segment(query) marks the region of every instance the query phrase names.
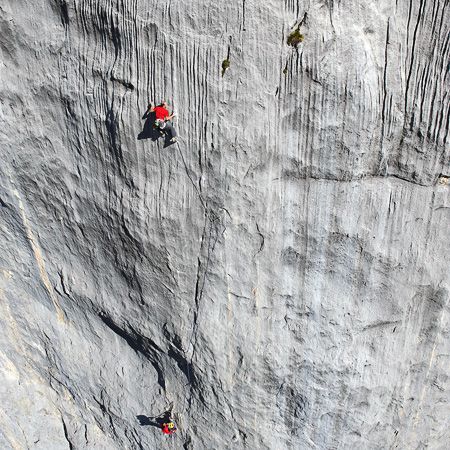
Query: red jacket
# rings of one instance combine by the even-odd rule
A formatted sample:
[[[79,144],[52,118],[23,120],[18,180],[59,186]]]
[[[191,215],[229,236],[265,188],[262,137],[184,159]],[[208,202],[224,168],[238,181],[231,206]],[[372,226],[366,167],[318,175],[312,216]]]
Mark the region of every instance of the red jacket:
[[[168,424],[163,424],[162,427],[162,432],[169,435],[175,433],[176,429],[176,428],[169,429]]]
[[[165,118],[169,116],[169,111],[163,107],[161,106],[157,106],[154,108],[155,116],[156,114],[156,119],[164,120]]]

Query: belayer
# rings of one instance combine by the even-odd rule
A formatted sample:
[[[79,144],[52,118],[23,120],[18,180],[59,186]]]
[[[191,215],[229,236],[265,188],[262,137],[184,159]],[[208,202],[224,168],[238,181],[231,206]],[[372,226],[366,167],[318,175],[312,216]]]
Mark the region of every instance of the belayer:
[[[173,420],[170,420],[167,422],[162,423],[161,428],[163,433],[169,435],[174,434],[177,430],[177,428]]]
[[[176,132],[171,121],[175,115],[173,111],[172,114],[169,114],[167,101],[162,101],[160,105],[156,106],[149,104],[147,112],[154,112],[156,117],[154,124],[155,128],[168,135],[171,143],[176,142]]]

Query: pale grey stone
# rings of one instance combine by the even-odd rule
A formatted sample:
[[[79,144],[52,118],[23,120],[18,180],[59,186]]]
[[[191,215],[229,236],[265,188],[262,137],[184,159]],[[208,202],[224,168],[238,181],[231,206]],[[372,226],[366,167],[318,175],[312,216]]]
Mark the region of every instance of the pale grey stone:
[[[447,1],[244,1],[240,2],[119,0],[4,0],[0,6],[0,309],[0,449],[425,449],[449,448],[449,210],[449,6]],[[141,119],[149,102],[166,98],[175,109],[179,144],[166,146]],[[167,438],[150,422],[172,404],[180,431]],[[287,37],[299,25],[305,40],[295,48],[287,46]],[[222,73],[222,64],[227,58],[231,65]]]

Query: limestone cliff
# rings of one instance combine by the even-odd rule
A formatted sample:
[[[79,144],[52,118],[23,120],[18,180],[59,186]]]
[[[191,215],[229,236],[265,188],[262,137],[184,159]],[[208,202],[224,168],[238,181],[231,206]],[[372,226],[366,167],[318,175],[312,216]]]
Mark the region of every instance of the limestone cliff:
[[[449,406],[450,313],[449,240],[449,103],[450,8],[448,0],[312,0],[226,1],[200,0],[3,0],[0,5],[0,449],[13,449],[446,449],[450,441]],[[171,146],[153,134],[151,120],[141,119],[149,102],[166,98],[175,110],[179,142]],[[172,403],[178,419],[179,433],[167,438],[146,418],[160,415]]]

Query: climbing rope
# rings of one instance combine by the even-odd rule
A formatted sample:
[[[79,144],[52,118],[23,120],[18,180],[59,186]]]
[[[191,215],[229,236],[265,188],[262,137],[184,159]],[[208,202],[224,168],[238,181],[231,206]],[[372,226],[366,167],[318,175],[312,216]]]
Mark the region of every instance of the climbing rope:
[[[204,209],[207,210],[207,206],[205,201],[202,195],[197,186],[192,178],[189,173],[189,169],[188,168],[182,152],[178,141],[176,141],[176,144],[184,165],[186,173],[191,182],[191,183],[196,191]]]
[[[179,152],[187,175],[196,192],[205,212],[205,222],[203,233],[204,238],[206,231],[208,235],[206,262],[203,270],[198,274],[196,292],[195,305],[197,312],[193,313],[197,315],[200,308],[200,304],[203,296],[203,291],[210,262],[212,253],[213,252],[219,237],[219,233],[217,225],[221,220],[217,214],[209,208],[199,188],[193,179],[190,174],[189,169],[178,141],[176,143]],[[192,378],[191,373],[192,361],[195,354],[196,346],[196,335],[198,328],[197,319],[192,328],[190,337],[188,341],[188,351],[181,348],[186,364],[186,372],[189,386],[189,390],[185,389],[183,401],[183,414],[190,409],[192,398]],[[181,433],[185,428],[183,424],[181,411],[176,418]],[[192,346],[192,353],[189,358],[188,352]],[[174,440],[172,440],[172,448],[174,448]],[[209,223],[209,228],[208,232],[206,230]],[[202,252],[203,243],[200,250]],[[202,268],[199,266],[199,270]]]

